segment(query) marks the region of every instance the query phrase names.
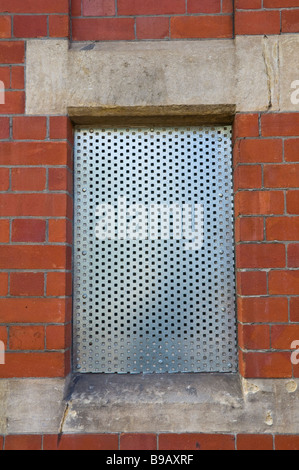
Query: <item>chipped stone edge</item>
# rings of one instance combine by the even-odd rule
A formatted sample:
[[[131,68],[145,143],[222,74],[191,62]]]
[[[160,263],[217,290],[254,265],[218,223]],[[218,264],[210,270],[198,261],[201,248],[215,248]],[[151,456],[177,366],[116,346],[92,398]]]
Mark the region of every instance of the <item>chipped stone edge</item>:
[[[83,374],[63,379],[0,379],[0,394],[2,401],[0,412],[0,435],[13,434],[57,434],[82,432],[87,433],[132,432],[196,432],[214,433],[218,432],[241,433],[299,433],[299,379],[243,379],[237,374],[228,375],[222,374],[205,377],[200,374],[170,374],[158,377],[123,376],[103,377]]]

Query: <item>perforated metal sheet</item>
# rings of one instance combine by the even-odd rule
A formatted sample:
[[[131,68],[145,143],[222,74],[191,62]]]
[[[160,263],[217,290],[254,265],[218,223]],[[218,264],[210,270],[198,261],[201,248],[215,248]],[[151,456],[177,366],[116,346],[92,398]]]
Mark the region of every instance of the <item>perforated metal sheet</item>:
[[[197,372],[233,372],[237,369],[235,305],[232,165],[231,160],[231,127],[182,128],[159,128],[101,129],[77,128],[75,139],[75,245],[74,268],[74,341],[76,370],[82,372],[128,373]],[[161,226],[157,225],[157,219],[151,218],[160,208],[173,208],[168,227],[160,214]],[[115,210],[103,212],[104,203]],[[180,223],[189,227],[189,231],[181,231]]]

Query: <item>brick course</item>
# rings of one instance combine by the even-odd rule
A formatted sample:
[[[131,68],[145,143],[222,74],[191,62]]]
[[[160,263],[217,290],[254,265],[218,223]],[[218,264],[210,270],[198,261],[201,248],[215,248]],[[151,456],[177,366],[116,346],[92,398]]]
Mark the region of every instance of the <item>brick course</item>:
[[[36,435],[32,434],[0,436],[0,450],[127,450],[131,449],[136,450],[240,450],[299,450],[299,436],[291,434],[282,435],[278,434],[183,434],[138,434],[111,434],[79,434],[75,435],[67,434],[60,436],[54,434]],[[133,441],[133,446],[126,444]]]
[[[154,39],[203,38],[232,38],[233,34],[232,13],[232,0],[179,0],[148,0],[144,1],[132,0],[106,0],[72,0],[72,37],[73,41],[92,40],[137,40]]]

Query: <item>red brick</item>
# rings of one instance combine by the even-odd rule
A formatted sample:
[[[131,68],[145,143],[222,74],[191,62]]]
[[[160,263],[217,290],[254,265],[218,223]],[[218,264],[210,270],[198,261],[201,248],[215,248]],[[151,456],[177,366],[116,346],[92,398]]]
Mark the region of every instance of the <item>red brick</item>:
[[[251,297],[249,298],[238,298],[238,317],[240,322],[247,323],[265,323],[288,322],[288,298],[270,297],[265,298],[261,297]]]
[[[68,210],[68,196],[65,194],[14,194],[2,193],[0,196],[0,212],[3,217],[7,216],[16,217],[23,216],[44,217],[62,217],[67,216]],[[26,187],[24,182],[23,188]]]
[[[286,267],[286,255],[285,246],[282,244],[244,244],[236,246],[237,264],[237,268],[242,269],[273,268]]]
[[[240,354],[241,362],[241,374],[246,378],[287,378],[292,377],[292,365],[290,359],[290,354],[287,352],[269,352],[265,353],[261,352],[249,352]]]
[[[4,437],[2,436],[0,436],[0,451],[2,451],[4,447]]]
[[[279,11],[237,11],[235,15],[235,29],[236,35],[261,35],[280,34],[280,15]]]
[[[0,243],[8,243],[10,239],[10,220],[0,219]]]
[[[0,0],[0,11],[4,12],[13,13],[24,13],[28,14],[33,13],[68,13],[69,9],[69,0],[22,0],[22,2],[19,0]]]
[[[15,64],[24,63],[25,55],[25,46],[23,41],[2,41],[0,45],[0,63],[3,64]],[[2,11],[1,8],[0,11]]]
[[[6,115],[9,114],[23,114],[25,111],[25,93],[22,91],[6,91],[5,94],[5,104],[0,105],[0,114]],[[1,43],[0,46],[1,48]]]
[[[246,9],[244,10],[251,9],[261,9],[261,0],[236,0],[236,4],[235,5],[236,9]]]
[[[8,273],[2,272],[0,274],[0,296],[6,296],[8,292]]]
[[[298,295],[299,289],[299,270],[292,270],[288,271],[273,271],[269,273],[269,294],[274,295]]]
[[[15,352],[11,353],[7,352],[5,357],[6,361],[5,365],[1,366],[0,371],[0,377],[6,378],[21,377],[64,377],[68,372],[69,353],[53,352]]]
[[[295,244],[292,244],[288,245],[287,251],[288,261],[288,267],[291,268],[299,268],[299,243]]]
[[[246,189],[261,188],[262,184],[262,169],[260,165],[240,165],[235,169],[234,181],[235,189],[236,191],[240,189]]]
[[[299,113],[279,113],[277,114],[266,114],[262,115],[261,119],[262,133],[263,136],[295,136],[299,135]]]
[[[221,16],[176,16],[171,18],[171,37],[175,39],[194,38],[232,38],[232,20],[231,16]]]
[[[269,325],[240,325],[239,323],[238,330],[239,346],[243,349],[252,350],[270,349],[270,329]]]
[[[299,32],[299,10],[283,10],[282,13],[282,32],[285,33],[294,33]]]
[[[24,116],[20,117],[13,117],[13,138],[16,140],[43,140],[46,138],[47,130],[47,122],[46,117],[33,117]]]
[[[264,0],[264,8],[284,8],[295,7],[299,7],[299,0]]]
[[[81,10],[82,0],[72,0],[71,5],[71,15],[72,17],[81,16]]]
[[[284,144],[285,156],[285,161],[288,162],[299,162],[299,139],[294,139],[289,139],[285,140]]]
[[[33,450],[41,450],[42,442],[42,437],[39,435],[7,435],[5,438],[5,445],[4,449],[7,450],[12,451],[16,450],[19,451],[24,450],[28,451]]]
[[[283,149],[282,144],[282,140],[278,139],[253,139],[247,140],[241,140],[239,147],[238,163],[277,163],[282,162]]]
[[[294,241],[298,240],[299,228],[299,217],[271,217],[266,220],[266,230],[267,240],[288,241]]]
[[[185,13],[185,0],[161,0],[158,2],[155,0],[118,0],[118,15],[153,15],[174,14],[178,14]]]
[[[72,303],[70,298],[63,299],[33,298],[26,298],[22,299],[18,298],[8,298],[0,300],[1,307],[0,310],[0,323],[46,323],[50,322],[57,323],[63,323],[70,320]]]
[[[251,272],[237,272],[237,278],[238,294],[246,296],[263,295],[267,295],[267,273],[262,271],[255,271]]]
[[[10,294],[13,296],[44,296],[44,273],[18,273],[14,272],[10,274]]]
[[[68,139],[71,143],[73,140],[73,133],[72,124],[70,120],[67,116],[51,116],[50,119],[50,139]]]
[[[49,242],[54,243],[72,243],[72,222],[66,219],[52,219],[50,220],[49,221]]]
[[[140,434],[136,433],[132,434],[129,433],[125,434],[120,434],[120,450],[157,450],[157,436],[154,434]]]
[[[241,191],[236,194],[235,199],[235,206],[236,216],[241,215],[280,215],[284,213],[284,195],[282,191]]]
[[[71,345],[72,331],[71,322],[67,325],[50,325],[46,327],[46,350],[61,350],[69,348]]]
[[[2,39],[6,39],[11,37],[11,17],[9,16],[1,16],[0,19],[0,38]]]
[[[240,148],[241,140],[233,140],[234,143],[232,151],[232,157],[233,169],[237,168],[236,167],[240,162]]]
[[[0,139],[9,139],[10,135],[10,125],[9,118],[4,117],[0,117]]]
[[[115,4],[115,0],[82,0],[82,6],[83,16],[114,16],[116,13]]]
[[[290,299],[290,321],[295,322],[299,322],[299,297],[294,297]]]
[[[73,32],[73,40],[83,41],[109,40],[130,40],[135,39],[135,33],[134,28],[135,22],[133,18],[95,18],[89,19],[74,19],[72,24]]]
[[[70,296],[72,293],[72,277],[71,273],[57,272],[47,273],[47,296]]]
[[[258,114],[237,114],[235,118],[234,125],[234,138],[251,137],[259,137],[259,118]]]
[[[165,17],[136,17],[136,34],[138,39],[163,39],[169,37],[169,18]]]
[[[14,245],[10,246],[4,245],[0,245],[0,269],[23,269],[32,270],[41,269],[39,270],[48,269],[70,269],[71,261],[71,250],[69,247],[61,246],[21,245]]]
[[[235,450],[235,439],[233,435],[221,434],[174,434],[159,434],[159,450]]]
[[[66,142],[38,142],[34,143],[28,142],[2,142],[0,145],[0,165],[24,165],[28,166],[33,165],[67,165],[68,161],[68,146]]]
[[[290,214],[299,214],[299,191],[287,191],[286,195],[287,207],[287,212]]]
[[[63,434],[62,436],[46,435],[44,436],[43,445],[43,450],[112,450],[118,450],[118,434]]]
[[[298,450],[299,450],[299,436],[297,435],[276,435],[275,438],[275,450],[279,451]]]
[[[8,168],[0,168],[0,191],[7,191],[9,188],[10,183],[9,182],[9,176],[10,172]]]
[[[241,451],[252,450],[262,451],[263,450],[273,450],[273,435],[249,434],[237,434],[237,450]]]
[[[292,187],[297,188],[299,185],[299,164],[285,164],[281,165],[265,165],[264,170],[264,186],[271,188],[283,188],[285,187],[290,188]]]
[[[43,191],[46,186],[46,169],[42,168],[13,168],[11,171],[12,191]]]
[[[10,350],[43,350],[45,345],[45,332],[43,326],[10,326],[9,343]]]
[[[11,68],[11,88],[14,89],[23,90],[25,87],[25,80],[24,67],[22,66],[15,66]]]
[[[72,173],[66,168],[53,168],[48,170],[48,189],[51,191],[67,191],[71,193],[72,191]]]
[[[12,242],[26,242],[41,243],[45,242],[46,232],[46,223],[44,220],[36,219],[15,219],[12,223]]]
[[[222,0],[222,13],[233,13],[233,0]]]
[[[38,15],[31,16],[27,15],[25,16],[19,15],[14,16],[13,31],[15,38],[33,38],[44,37],[48,35],[47,30],[47,16],[36,16]]]
[[[264,222],[263,218],[248,217],[246,218],[238,218],[236,221],[236,225],[235,238],[236,242],[245,241],[262,241],[264,238]]]
[[[275,325],[271,327],[271,347],[274,349],[291,349],[291,343],[296,340],[299,340],[299,325]]]
[[[68,15],[51,15],[53,16],[49,16],[49,33],[50,37],[59,38],[65,38],[69,37],[70,29],[70,20]]]
[[[187,5],[187,12],[190,13],[208,13],[206,14],[220,13],[221,11],[221,4],[220,0],[188,0]]]

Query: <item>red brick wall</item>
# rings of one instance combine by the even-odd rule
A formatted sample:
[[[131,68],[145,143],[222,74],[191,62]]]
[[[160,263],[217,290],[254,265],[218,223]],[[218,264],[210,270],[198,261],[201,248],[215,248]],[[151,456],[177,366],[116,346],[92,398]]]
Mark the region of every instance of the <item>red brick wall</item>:
[[[7,345],[6,364],[0,368],[0,377],[65,376],[70,370],[71,338],[72,170],[72,128],[67,116],[25,116],[25,98],[26,38],[31,37],[69,37],[69,4],[68,0],[0,0],[1,39],[0,44],[0,78],[5,84],[6,103],[0,107],[0,338]],[[299,217],[299,114],[252,113],[236,115],[234,153],[236,204],[237,284],[240,358],[240,373],[247,377],[298,377],[298,367],[290,363],[291,342],[299,338],[298,294],[299,290],[299,244],[298,239]],[[83,34],[91,34],[90,39],[123,39],[219,37],[232,37],[232,2],[224,0],[162,0],[158,2],[130,0],[72,0],[72,39],[86,39]],[[273,0],[255,1],[235,0],[235,29],[238,34],[245,33],[240,27],[242,17],[246,15],[247,32],[255,35],[257,24],[268,34],[269,17],[279,17],[283,26],[288,16],[293,20],[299,10],[299,0]],[[273,32],[287,32],[283,27]]]
[[[170,434],[166,433],[164,434],[66,434],[61,436],[55,435],[16,435],[0,436],[0,450],[111,450],[165,450],[174,451],[179,450],[183,451],[214,450],[299,450],[299,435],[249,434]]]
[[[235,198],[237,274],[240,363],[240,373],[246,377],[299,377],[299,368],[291,363],[290,358],[292,341],[299,339],[298,304],[299,282],[299,206],[298,201],[299,189],[299,113],[240,114],[236,116],[235,129],[234,162],[235,172]]]
[[[72,180],[72,130],[67,117],[25,116],[25,39],[30,38],[64,38],[69,36],[69,0],[0,0],[0,79],[5,85],[5,104],[0,105],[0,316],[0,338],[6,345],[5,365],[0,367],[0,377],[55,376],[65,376],[70,370],[71,322]]]
[[[232,0],[111,0],[72,0],[72,37],[73,41],[94,40],[129,40],[162,39],[211,38],[231,38],[233,34],[232,9]]]
[[[72,40],[77,41],[91,40],[95,41],[102,40],[184,39],[201,38],[231,38],[235,34],[242,35],[294,33],[299,31],[299,0],[234,0],[235,11],[233,16],[233,0],[91,0],[72,0]]]
[[[0,38],[37,38],[56,37],[61,38],[69,36],[69,0],[14,0],[0,0],[0,12],[4,15],[0,17]]]
[[[286,33],[294,33],[299,31],[299,4],[298,0],[235,0],[235,33],[238,35],[264,34],[266,35]]]

